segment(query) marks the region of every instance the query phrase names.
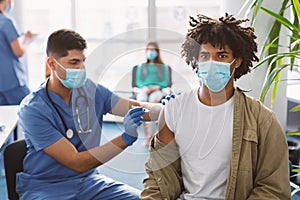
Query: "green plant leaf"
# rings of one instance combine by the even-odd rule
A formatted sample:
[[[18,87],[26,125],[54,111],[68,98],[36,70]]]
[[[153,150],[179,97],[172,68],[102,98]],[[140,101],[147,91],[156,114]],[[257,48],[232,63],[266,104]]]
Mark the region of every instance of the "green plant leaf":
[[[295,136],[300,135],[300,131],[294,131],[292,132],[288,132],[284,135],[289,136]]]
[[[276,19],[276,20],[289,29],[293,32],[298,33],[300,32],[299,27],[294,26],[294,24],[293,24],[286,18],[281,15],[274,12],[263,7],[259,8],[262,10]]]
[[[272,109],[275,101],[275,100],[278,89],[280,77],[281,75],[281,71],[280,69],[278,73],[277,73],[273,82],[274,82],[274,85],[271,98],[271,107]],[[279,59],[278,61],[278,65],[281,66],[282,64],[282,59]]]
[[[291,37],[290,38],[290,46],[289,50],[292,51],[296,51],[300,49],[300,43],[295,41],[300,40],[300,33],[293,32]],[[300,29],[299,22],[299,15],[300,15],[299,11],[300,5],[299,6],[299,2],[295,1],[291,4],[293,5],[292,10],[292,14],[294,17],[294,19],[293,23],[295,27],[299,27]],[[295,62],[295,58],[291,58],[290,60],[291,64],[291,71],[293,68],[293,66]]]
[[[280,3],[281,7],[279,12],[274,12],[262,6],[262,1],[257,0],[253,0],[251,6],[253,17],[255,18],[253,21],[257,18],[258,10],[261,10],[275,19],[275,20],[265,40],[263,47],[260,51],[260,60],[253,68],[254,70],[259,67],[268,62],[268,66],[266,75],[262,90],[261,91],[260,100],[263,102],[272,85],[274,85],[272,92],[271,105],[273,105],[275,99],[279,84],[280,78],[280,71],[288,66],[292,69],[296,66],[295,61],[300,58],[300,28],[299,24],[300,12],[300,5],[299,0],[282,0]],[[280,35],[281,29],[282,25],[283,26],[290,30],[293,33],[286,36],[289,37],[289,43],[285,45],[281,44],[281,39],[282,35]],[[291,11],[292,12],[290,16],[295,16],[290,20],[284,16],[287,10],[287,12]],[[282,59],[289,59],[289,63],[282,65]],[[278,47],[281,47],[280,53]],[[250,1],[248,0],[248,6]]]
[[[292,169],[292,173],[293,172],[297,173],[300,172],[300,168],[296,168],[298,169]]]
[[[263,102],[265,101],[265,98],[269,90],[273,83],[276,78],[276,75],[277,77],[279,72],[280,74],[280,71],[290,65],[286,64],[283,64],[285,65],[282,65],[267,73],[267,77],[266,75],[265,81],[263,85],[263,87],[260,94],[260,101]]]
[[[258,0],[248,0],[244,1],[244,2],[240,10],[238,11],[237,16],[239,16],[244,12],[245,14],[244,13],[244,18],[248,18],[246,17],[249,16],[249,12],[250,13],[253,8],[254,10],[255,5],[257,4]],[[253,18],[256,18],[256,16],[253,16],[251,22],[252,24]],[[243,11],[245,10],[245,12]]]
[[[258,12],[260,9],[263,2],[263,0],[255,0],[257,1],[253,2],[252,6],[253,10],[253,16],[251,22],[252,26],[254,24],[256,19],[257,19]]]
[[[296,112],[300,111],[300,104],[296,106],[291,109],[290,112]]]
[[[299,0],[292,0],[293,4],[294,7],[297,15],[298,19],[300,19],[300,4]]]
[[[261,60],[257,63],[254,65],[253,69],[255,69],[262,65],[266,62],[270,61],[271,60],[278,55],[274,54],[271,54],[273,55],[270,55]]]
[[[239,11],[238,12],[237,16],[239,16],[244,12],[244,18],[248,18],[249,14],[250,16],[250,12],[252,13],[252,17],[250,21],[250,24],[253,26],[257,17],[258,12],[260,9],[261,5],[263,1],[264,0],[246,0]],[[245,10],[245,12],[243,11]]]
[[[298,47],[300,43],[300,38],[296,40],[292,43],[291,44],[291,49],[294,50],[298,50]],[[299,37],[300,37],[300,36],[299,35]]]
[[[272,41],[273,45],[273,47],[269,48],[267,52],[268,55],[277,54],[278,52],[279,40],[276,40],[276,38],[279,38],[281,29],[281,23],[275,19],[275,21],[272,26],[269,32],[267,37],[266,38],[264,43],[266,44],[268,42]],[[290,0],[284,0],[282,3],[280,10],[278,14],[279,15],[283,16],[286,9],[286,6],[289,1]],[[263,47],[261,50],[260,55],[261,59],[263,56],[263,52],[266,50],[263,50],[267,47]],[[274,65],[269,65],[271,66],[271,70],[277,66]]]

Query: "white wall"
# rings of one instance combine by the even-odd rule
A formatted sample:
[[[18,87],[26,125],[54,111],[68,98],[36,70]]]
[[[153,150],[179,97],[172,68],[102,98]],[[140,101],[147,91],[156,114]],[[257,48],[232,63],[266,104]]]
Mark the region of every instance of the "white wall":
[[[258,99],[262,88],[267,70],[267,65],[261,67],[237,81],[237,85],[245,89],[249,89],[253,90],[248,94]],[[286,125],[287,111],[286,83],[287,82],[280,82],[278,90],[277,95],[274,106],[272,109],[275,113],[283,128],[285,129]],[[273,19],[269,16],[261,11],[258,15],[258,19],[255,24],[255,31],[257,36],[257,40],[259,47],[258,53],[259,52],[270,29],[273,22]],[[222,9],[223,13],[227,12],[231,14],[237,15],[240,9],[245,1],[237,0],[223,0]],[[281,3],[274,3],[274,0],[264,0],[263,6],[274,11],[279,11]],[[270,107],[270,91],[264,103],[266,106]],[[287,75],[287,71],[283,71],[281,75],[281,79],[286,79]],[[244,16],[238,16],[243,17]]]

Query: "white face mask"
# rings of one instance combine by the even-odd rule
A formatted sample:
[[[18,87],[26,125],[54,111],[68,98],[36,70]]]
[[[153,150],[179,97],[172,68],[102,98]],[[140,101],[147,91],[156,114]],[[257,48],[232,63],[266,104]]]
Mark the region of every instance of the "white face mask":
[[[236,60],[234,59],[231,63],[221,62],[219,62],[211,60],[204,62],[198,62],[198,70],[197,74],[200,79],[202,82],[210,91],[215,92],[220,92],[228,83],[235,70],[234,69],[231,75],[230,72],[230,68],[231,64]]]
[[[58,73],[55,73],[57,77],[66,88],[78,88],[83,86],[86,80],[86,70],[84,69],[75,69],[65,68],[54,59],[57,64],[66,71],[66,79],[64,80],[60,78],[57,74]]]

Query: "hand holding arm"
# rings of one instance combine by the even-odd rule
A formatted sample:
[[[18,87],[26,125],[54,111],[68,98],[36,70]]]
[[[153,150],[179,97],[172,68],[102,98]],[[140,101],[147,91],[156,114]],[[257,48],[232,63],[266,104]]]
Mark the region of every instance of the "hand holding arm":
[[[162,107],[162,105],[161,103],[157,103],[141,102],[135,100],[123,98],[120,98],[118,102],[112,109],[109,113],[119,116],[125,116],[129,109],[130,110],[133,106],[137,107],[135,106],[146,108],[150,110],[150,112],[148,112],[144,113],[143,118],[146,121],[154,121],[158,119],[159,114]]]
[[[64,137],[59,140],[53,144],[45,148],[44,152],[62,164],[75,171],[81,173],[96,167],[108,161],[123,151],[126,147],[131,145],[138,137],[137,128],[142,122],[141,115],[144,113],[143,108],[140,107],[129,110],[124,119],[125,132],[121,135],[115,138],[103,145],[86,151],[78,152],[78,151],[71,142],[70,142]]]
[[[142,123],[143,118],[140,116],[144,114],[143,108],[141,107],[137,107],[128,111],[128,112],[125,116],[124,121],[124,125],[125,131],[122,135],[122,139],[123,139],[127,146],[131,146],[137,139],[138,135],[137,129]]]

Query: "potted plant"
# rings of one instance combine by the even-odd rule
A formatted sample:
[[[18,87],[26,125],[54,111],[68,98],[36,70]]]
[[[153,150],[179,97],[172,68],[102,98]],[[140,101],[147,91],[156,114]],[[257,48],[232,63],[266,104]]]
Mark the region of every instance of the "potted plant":
[[[268,65],[267,71],[261,92],[260,93],[260,99],[263,103],[268,92],[272,92],[271,99],[271,104],[273,106],[280,81],[287,81],[285,80],[281,80],[281,74],[282,70],[288,68],[292,70],[299,67],[300,59],[300,27],[299,23],[300,15],[300,5],[299,0],[283,0],[279,12],[274,11],[263,6],[263,0],[247,0],[241,10],[250,5],[246,13],[247,17],[250,13],[252,16],[251,22],[254,27],[259,12],[264,12],[274,18],[274,22],[265,40],[264,45],[260,53],[261,60],[253,67],[255,69],[264,65]],[[291,150],[300,144],[300,142],[293,142],[291,141],[289,145],[290,147],[290,160],[291,158]],[[290,136],[300,135],[300,130],[296,130],[285,134],[289,137]],[[289,35],[283,35],[281,31],[283,26],[289,30]],[[300,104],[290,110],[290,112],[296,112],[300,111]],[[283,44],[280,39],[283,37],[288,37],[289,42]],[[291,170],[295,173],[300,172],[299,166],[295,167]],[[286,17],[286,12],[291,13],[291,17]]]

